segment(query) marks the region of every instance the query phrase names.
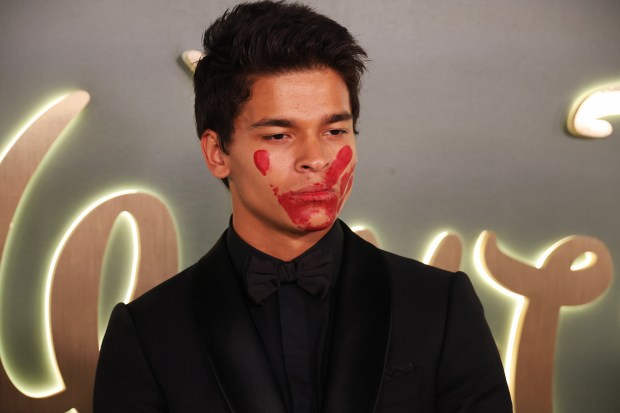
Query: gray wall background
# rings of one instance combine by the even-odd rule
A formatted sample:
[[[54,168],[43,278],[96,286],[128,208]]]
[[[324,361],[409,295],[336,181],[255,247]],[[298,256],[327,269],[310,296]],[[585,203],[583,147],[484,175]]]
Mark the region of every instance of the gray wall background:
[[[483,302],[500,349],[504,349],[513,306],[484,283],[473,266],[472,253],[476,238],[485,228],[496,232],[502,247],[533,262],[546,247],[569,234],[591,235],[602,240],[620,264],[620,132],[602,141],[587,141],[569,137],[563,128],[569,106],[580,93],[596,85],[620,79],[620,4],[615,0],[428,1],[317,0],[308,2],[349,28],[366,48],[372,61],[364,81],[355,189],[341,217],[351,225],[364,224],[376,231],[385,249],[413,258],[421,258],[428,242],[443,228],[458,231],[465,244],[462,268],[470,275]],[[0,149],[44,102],[70,90],[83,89],[91,93],[91,102],[43,162],[25,196],[27,203],[15,225],[16,235],[3,268],[13,287],[0,315],[2,322],[24,326],[15,362],[22,366],[24,377],[38,378],[36,338],[29,332],[40,308],[41,284],[53,246],[70,221],[89,202],[118,188],[137,187],[157,193],[170,207],[179,229],[181,266],[187,266],[202,255],[226,227],[229,214],[229,195],[204,167],[194,128],[192,80],[178,58],[184,49],[200,48],[202,30],[234,1],[90,0],[22,1],[3,0],[0,15]],[[556,361],[555,413],[618,413],[620,406],[620,288],[615,281],[607,292],[594,303],[561,314]]]

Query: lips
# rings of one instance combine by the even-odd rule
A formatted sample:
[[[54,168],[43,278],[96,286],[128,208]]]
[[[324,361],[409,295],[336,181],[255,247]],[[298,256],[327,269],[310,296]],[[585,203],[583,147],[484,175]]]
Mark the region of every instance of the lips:
[[[331,191],[319,191],[315,192],[307,192],[301,193],[289,194],[289,197],[300,201],[313,202],[324,202],[332,200],[336,198],[337,194]]]
[[[317,183],[297,190],[291,191],[284,195],[289,198],[295,199],[299,201],[312,202],[320,202],[331,201],[337,197],[337,193],[331,188],[321,184]]]
[[[338,192],[320,183],[312,185],[281,194],[277,196],[277,190],[275,191],[278,201],[290,217],[293,223],[306,230],[319,230],[327,228],[335,219],[337,213],[338,197]],[[323,216],[319,223],[312,222],[314,216],[319,217]]]

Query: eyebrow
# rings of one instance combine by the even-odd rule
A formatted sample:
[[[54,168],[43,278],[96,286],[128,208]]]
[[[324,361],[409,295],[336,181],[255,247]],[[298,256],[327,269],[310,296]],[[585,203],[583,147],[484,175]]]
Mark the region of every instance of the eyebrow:
[[[256,122],[251,125],[252,128],[269,127],[295,127],[295,122],[291,120],[287,119],[269,118],[264,118]],[[352,119],[352,115],[346,111],[342,113],[328,115],[324,118],[322,124],[327,125]]]
[[[295,123],[291,121],[286,119],[277,119],[273,118],[269,119],[270,118],[266,119],[262,119],[259,121],[251,125],[252,128],[257,128],[270,126],[283,127],[293,127]]]
[[[347,112],[343,112],[345,113],[334,114],[329,116],[325,118],[324,123],[326,125],[335,123],[343,121],[351,120],[352,119],[352,115]]]

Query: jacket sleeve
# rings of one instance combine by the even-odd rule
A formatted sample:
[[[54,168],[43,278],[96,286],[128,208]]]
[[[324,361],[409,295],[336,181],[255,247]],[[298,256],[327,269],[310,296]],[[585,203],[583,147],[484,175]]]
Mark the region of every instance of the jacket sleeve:
[[[167,408],[163,394],[143,354],[139,339],[134,328],[134,324],[127,306],[120,303],[113,310],[101,348],[96,372],[93,399],[93,413],[139,412],[144,413],[166,412]]]
[[[512,413],[512,404],[500,358],[492,335],[484,317],[483,308],[467,276],[461,272],[457,272],[452,278],[444,339],[437,374],[437,390],[436,409],[438,413]]]

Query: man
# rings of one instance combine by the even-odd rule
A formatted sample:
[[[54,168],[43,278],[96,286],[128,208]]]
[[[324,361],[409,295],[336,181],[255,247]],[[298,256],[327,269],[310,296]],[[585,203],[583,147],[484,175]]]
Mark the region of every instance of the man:
[[[350,192],[356,163],[355,125],[359,114],[358,91],[366,54],[344,27],[300,4],[265,2],[239,5],[214,22],[204,35],[205,56],[197,65],[195,79],[197,130],[208,169],[229,187],[232,204],[231,225],[214,247],[196,264],[127,305],[120,304],[114,309],[101,350],[94,393],[95,412],[352,412],[512,412],[511,403],[498,354],[473,288],[464,273],[451,274],[377,249],[352,233],[337,217]]]

